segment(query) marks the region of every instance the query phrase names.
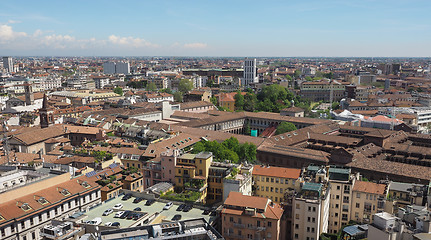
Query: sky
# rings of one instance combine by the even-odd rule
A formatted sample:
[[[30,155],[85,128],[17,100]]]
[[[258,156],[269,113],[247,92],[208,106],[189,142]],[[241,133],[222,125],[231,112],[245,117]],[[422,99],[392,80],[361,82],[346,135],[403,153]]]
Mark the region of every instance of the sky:
[[[39,1],[29,0],[11,1],[1,0],[0,5],[0,55],[23,56],[227,56],[286,57],[431,57],[431,0],[298,0],[262,1],[244,0],[171,0],[131,0],[123,1],[99,0]]]

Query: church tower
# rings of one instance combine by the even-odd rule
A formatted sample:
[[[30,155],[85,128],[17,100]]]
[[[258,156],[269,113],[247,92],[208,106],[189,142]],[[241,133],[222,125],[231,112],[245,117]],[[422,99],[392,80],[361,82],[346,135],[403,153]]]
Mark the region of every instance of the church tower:
[[[43,100],[43,104],[41,109],[39,109],[40,120],[40,124],[41,128],[46,128],[54,124],[54,109],[49,106],[46,94],[44,94]]]
[[[25,102],[26,106],[33,105],[34,103],[34,96],[31,83],[27,82],[24,84],[25,94]]]

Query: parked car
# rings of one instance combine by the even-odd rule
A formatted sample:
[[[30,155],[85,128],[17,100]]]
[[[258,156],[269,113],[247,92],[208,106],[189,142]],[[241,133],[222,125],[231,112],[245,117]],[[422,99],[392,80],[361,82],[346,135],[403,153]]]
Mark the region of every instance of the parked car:
[[[132,220],[134,217],[135,213],[131,212],[130,212],[126,218],[128,220]]]
[[[193,208],[192,205],[186,205],[183,210],[183,212],[188,212]]]
[[[176,211],[182,211],[186,205],[187,204],[181,204],[177,207]]]
[[[137,207],[132,210],[134,211],[141,211],[142,210],[141,207]]]
[[[126,194],[122,197],[123,202],[124,201],[130,199],[132,196],[132,194],[130,193]]]
[[[148,200],[147,200],[145,204],[146,206],[150,206],[156,201],[152,199]]]
[[[125,211],[119,211],[115,214],[114,218],[119,218],[123,215]]]
[[[118,222],[114,222],[114,224],[113,222],[111,226],[120,226],[120,223]]]
[[[174,221],[176,221],[181,220],[182,216],[179,214],[175,214],[177,215],[173,215],[175,216],[171,219]]]
[[[123,204],[122,203],[118,203],[114,205],[113,208],[113,209],[118,210],[122,208],[123,208]]]
[[[128,211],[125,211],[120,217],[120,219],[124,219],[132,212]]]
[[[173,203],[171,202],[170,202],[166,203],[166,204],[163,208],[163,210],[169,210],[173,205]]]
[[[133,218],[134,221],[135,219],[135,221],[139,219],[143,216],[143,214],[137,213],[136,213]]]
[[[102,219],[99,217],[97,217],[92,220],[87,223],[93,225],[98,225],[102,223]]]
[[[110,209],[106,209],[103,213],[102,215],[105,216],[107,216],[111,214],[112,212],[113,214],[113,209],[109,208]]]
[[[138,197],[134,199],[133,202],[134,203],[138,203],[142,201],[144,199],[142,198]]]

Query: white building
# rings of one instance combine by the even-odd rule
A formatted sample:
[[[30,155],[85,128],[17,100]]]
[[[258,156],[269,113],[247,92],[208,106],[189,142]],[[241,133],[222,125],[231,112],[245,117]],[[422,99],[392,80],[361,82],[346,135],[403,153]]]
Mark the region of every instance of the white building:
[[[244,195],[251,196],[252,194],[252,186],[253,182],[252,179],[252,175],[251,173],[253,168],[250,164],[250,166],[242,166],[241,169],[241,173],[237,174],[234,176],[229,175],[223,179],[223,201],[225,201],[229,195],[229,193],[233,191],[242,193]]]
[[[368,226],[368,239],[371,240],[402,240],[402,234],[404,231],[404,226],[403,222],[399,218],[392,215],[386,212],[383,212],[374,214],[374,222]]]
[[[14,70],[13,61],[11,57],[3,57],[3,66],[6,70],[6,71],[10,73],[15,71]]]
[[[242,86],[246,86],[250,84],[257,83],[259,82],[259,79],[257,75],[256,59],[245,59],[244,62],[244,70],[243,77]]]
[[[97,77],[93,78],[93,79],[95,83],[95,87],[99,89],[103,89],[104,86],[109,84],[110,82],[110,81],[109,77]]]

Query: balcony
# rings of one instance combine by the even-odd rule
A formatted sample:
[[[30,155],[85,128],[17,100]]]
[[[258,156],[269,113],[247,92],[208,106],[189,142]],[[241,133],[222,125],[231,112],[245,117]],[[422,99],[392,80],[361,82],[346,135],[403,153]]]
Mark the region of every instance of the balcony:
[[[232,233],[227,233],[226,235],[229,237],[239,239],[244,239],[247,237],[245,236]]]

